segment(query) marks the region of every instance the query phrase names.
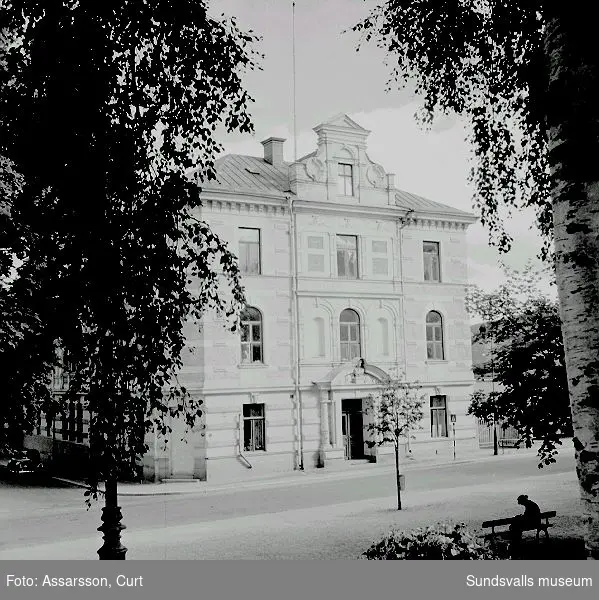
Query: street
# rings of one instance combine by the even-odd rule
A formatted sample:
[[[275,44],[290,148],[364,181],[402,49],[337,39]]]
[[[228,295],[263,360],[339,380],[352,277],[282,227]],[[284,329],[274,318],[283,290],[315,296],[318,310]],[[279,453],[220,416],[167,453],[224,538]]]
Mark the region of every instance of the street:
[[[445,520],[479,522],[488,518],[511,515],[520,512],[515,499],[518,494],[526,493],[546,510],[557,510],[559,514],[578,514],[578,490],[572,454],[564,452],[555,465],[538,470],[536,458],[533,454],[491,457],[481,462],[411,469],[406,475],[406,491],[402,494],[404,511],[395,510],[396,495],[393,469],[380,469],[351,478],[327,478],[327,474],[286,485],[266,485],[258,488],[167,496],[119,497],[127,529],[123,533],[123,544],[129,548],[127,559],[306,559],[355,558],[392,527],[410,528]],[[0,482],[0,559],[96,559],[102,536],[95,530],[100,524],[101,501],[88,510],[84,504],[83,490],[74,488],[24,488]]]

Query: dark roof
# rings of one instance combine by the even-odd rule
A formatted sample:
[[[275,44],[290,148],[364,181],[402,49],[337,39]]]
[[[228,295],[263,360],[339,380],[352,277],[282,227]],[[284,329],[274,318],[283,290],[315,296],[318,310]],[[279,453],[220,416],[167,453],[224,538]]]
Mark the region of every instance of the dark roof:
[[[398,190],[395,196],[396,200],[396,205],[404,208],[427,212],[431,211],[459,216],[463,216],[472,217],[472,214],[450,206],[430,200],[403,190]]]
[[[202,184],[207,188],[213,187],[236,192],[247,190],[277,194],[285,193],[290,191],[289,176],[288,172],[290,164],[285,162],[278,166],[274,166],[259,157],[244,155],[229,154],[215,160],[216,179]],[[463,217],[472,217],[472,214],[425,198],[402,190],[395,190],[396,205],[409,210],[438,213]],[[299,160],[305,159],[317,153],[313,152]]]
[[[225,188],[232,191],[252,190],[278,194],[290,191],[288,171],[289,163],[284,163],[279,167],[273,165],[260,158],[252,156],[228,154],[215,161],[215,168],[217,175],[217,179],[206,183],[206,187],[216,186]]]

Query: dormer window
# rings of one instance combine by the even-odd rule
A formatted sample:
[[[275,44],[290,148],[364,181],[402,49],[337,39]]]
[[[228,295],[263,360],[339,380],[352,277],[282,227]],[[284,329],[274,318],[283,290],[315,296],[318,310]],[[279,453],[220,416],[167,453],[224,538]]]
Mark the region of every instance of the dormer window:
[[[339,162],[338,165],[338,194],[346,196],[353,196],[353,165]]]

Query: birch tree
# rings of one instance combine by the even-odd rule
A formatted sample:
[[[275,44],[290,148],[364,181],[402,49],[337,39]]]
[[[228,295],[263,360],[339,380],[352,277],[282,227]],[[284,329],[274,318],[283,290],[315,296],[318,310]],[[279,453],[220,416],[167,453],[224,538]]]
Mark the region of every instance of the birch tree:
[[[415,382],[407,382],[402,378],[389,380],[380,391],[369,398],[366,413],[371,417],[371,421],[366,425],[366,429],[371,435],[372,439],[365,442],[370,448],[392,444],[394,449],[397,496],[397,509],[402,510],[401,495],[401,480],[400,451],[402,442],[414,431],[421,428],[421,422],[424,414],[422,409],[424,401],[423,395],[419,393],[421,387]]]
[[[364,35],[364,44],[372,40],[387,51],[392,70],[389,87],[412,80],[424,101],[419,118],[428,125],[437,114],[458,114],[467,122],[473,155],[471,178],[475,191],[474,204],[491,233],[491,241],[507,252],[512,241],[503,226],[504,215],[526,207],[535,208],[538,226],[546,239],[541,253],[554,261],[558,289],[579,486],[587,522],[586,545],[588,558],[599,559],[599,271],[596,264],[599,251],[599,171],[596,158],[599,153],[599,53],[596,46],[596,27],[584,2],[566,3],[555,0],[479,0],[388,0],[353,28]]]

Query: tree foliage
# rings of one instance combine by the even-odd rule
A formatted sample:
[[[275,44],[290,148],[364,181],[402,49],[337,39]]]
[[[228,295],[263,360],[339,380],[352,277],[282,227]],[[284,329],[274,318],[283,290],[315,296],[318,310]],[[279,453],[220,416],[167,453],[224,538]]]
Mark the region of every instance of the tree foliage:
[[[392,444],[395,452],[396,481],[397,491],[397,508],[401,511],[400,443],[414,431],[420,429],[423,416],[422,408],[424,401],[424,397],[420,392],[421,386],[416,382],[409,382],[402,376],[397,378],[392,378],[385,382],[379,392],[369,397],[365,412],[369,419],[365,429],[370,433],[371,438],[365,442],[369,448]]]
[[[146,451],[145,432],[153,426],[166,435],[169,415],[184,416],[190,426],[201,413],[201,402],[176,382],[185,343],[184,324],[197,323],[207,309],[219,310],[233,330],[244,299],[236,260],[222,241],[198,218],[199,190],[185,173],[194,166],[202,182],[215,176],[213,162],[221,148],[213,137],[218,126],[250,133],[249,98],[240,81],[243,71],[256,66],[255,35],[239,30],[234,20],[210,17],[204,0],[107,0],[103,2],[6,0],[0,10],[7,42],[0,51],[0,154],[10,159],[25,182],[13,205],[11,218],[20,233],[13,249],[25,259],[14,282],[6,293],[4,305],[27,312],[32,323],[15,347],[2,346],[3,363],[13,370],[1,414],[15,428],[10,411],[19,404],[40,409],[40,388],[27,392],[32,383],[44,381],[64,350],[73,370],[69,396],[85,393],[90,416],[89,439],[93,465],[91,482],[118,475],[118,464],[129,464]]]
[[[464,523],[437,523],[436,525],[412,530],[407,532],[394,529],[379,542],[372,545],[362,556],[368,560],[496,560],[504,556],[486,541],[480,539],[476,532],[468,530]]]
[[[352,30],[362,33],[364,43],[373,40],[387,52],[387,59],[392,69],[388,87],[404,87],[409,80],[414,84],[417,95],[423,98],[420,120],[429,125],[437,114],[458,114],[465,120],[475,158],[470,176],[475,192],[474,202],[483,222],[493,235],[492,239],[502,250],[508,250],[512,241],[503,226],[501,206],[516,212],[520,207],[534,207],[541,232],[549,236],[552,226],[547,156],[547,137],[543,97],[547,82],[547,71],[543,43],[544,20],[541,0],[527,2],[496,0],[387,0]],[[547,241],[544,254],[550,249]]]
[[[400,378],[389,380],[378,393],[374,394],[369,398],[366,412],[372,419],[366,426],[367,430],[374,438],[365,442],[371,448],[388,444],[393,444],[397,449],[402,441],[412,431],[420,429],[423,416],[422,408],[424,403],[423,396],[420,392],[421,386],[416,382],[410,382]]]
[[[391,80],[411,76],[424,99],[423,120],[428,123],[435,113],[457,113],[467,121],[474,157],[471,177],[475,190],[474,203],[499,250],[508,250],[511,242],[503,227],[504,209],[533,208],[545,241],[540,255],[553,258],[558,290],[574,435],[573,440],[580,491],[587,522],[586,548],[589,557],[599,559],[599,407],[597,400],[599,385],[599,288],[595,257],[599,252],[599,209],[597,204],[598,184],[596,157],[599,151],[599,61],[594,20],[563,2],[500,0],[389,0],[353,29],[363,32],[366,40],[374,39],[388,51],[389,60],[397,63]]]
[[[538,439],[542,442],[538,452],[541,467],[553,462],[562,436],[572,436],[572,422],[567,383],[567,377],[558,303],[545,297],[539,288],[542,270],[535,269],[530,263],[521,272],[504,266],[504,282],[494,292],[485,292],[474,286],[466,297],[467,311],[483,320],[483,324],[475,333],[473,342],[485,349],[485,360],[474,366],[474,373],[479,379],[495,381],[495,391],[477,390],[472,397],[469,413],[490,423],[497,419],[517,430],[520,436],[519,442],[531,447],[533,439]]]

